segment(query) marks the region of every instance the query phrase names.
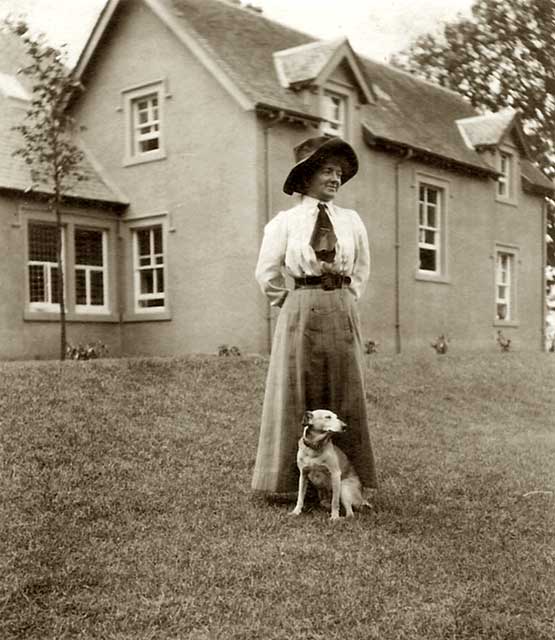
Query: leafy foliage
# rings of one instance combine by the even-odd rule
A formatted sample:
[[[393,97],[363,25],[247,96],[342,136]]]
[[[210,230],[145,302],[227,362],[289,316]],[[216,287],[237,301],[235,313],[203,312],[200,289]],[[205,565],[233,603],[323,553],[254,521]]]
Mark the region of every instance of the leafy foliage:
[[[24,46],[28,63],[18,71],[30,78],[32,85],[31,102],[23,123],[13,128],[22,135],[22,145],[13,154],[22,157],[28,166],[33,184],[30,190],[36,187],[49,193],[49,208],[55,216],[57,229],[57,269],[58,279],[57,286],[60,293],[60,359],[64,360],[66,356],[66,332],[64,286],[64,267],[62,253],[62,218],[61,207],[64,197],[76,183],[87,178],[82,169],[83,153],[71,140],[75,122],[66,109],[69,99],[79,87],[64,64],[65,52],[48,45],[42,36],[33,36],[24,22],[11,22],[7,20],[6,25],[21,41]]]
[[[426,34],[418,38],[404,51],[392,58],[393,64],[424,78],[456,91],[465,97],[480,111],[497,111],[508,106],[520,110],[523,124],[535,162],[551,178],[555,177],[555,0],[474,0],[471,18],[460,17],[444,25],[443,32],[437,35]],[[555,208],[551,205],[548,234],[555,240]],[[555,265],[555,242],[550,242],[548,249],[550,263]]]
[[[23,158],[29,166],[33,183],[47,187],[54,195],[66,193],[76,182],[86,179],[81,167],[83,152],[72,142],[71,133],[74,127],[74,119],[66,112],[67,100],[79,87],[70,74],[65,64],[65,51],[47,45],[42,36],[33,36],[24,22],[8,23],[8,27],[21,39],[30,63],[20,69],[19,73],[28,76],[32,82],[32,99],[23,124],[14,127],[23,136],[23,144],[15,153]]]

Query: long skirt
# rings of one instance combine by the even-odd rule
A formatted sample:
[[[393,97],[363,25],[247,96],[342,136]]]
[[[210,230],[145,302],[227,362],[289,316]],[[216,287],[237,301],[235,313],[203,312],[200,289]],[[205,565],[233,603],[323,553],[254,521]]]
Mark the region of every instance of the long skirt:
[[[346,289],[326,291],[320,288],[299,288],[289,293],[280,312],[275,330],[265,392],[260,433],[252,484],[253,490],[276,494],[291,493],[297,491],[298,477],[296,458],[298,442],[303,430],[302,420],[305,410],[327,409],[336,413],[348,426],[344,434],[334,434],[334,443],[346,453],[365,487],[373,488],[377,486],[374,459],[369,434],[364,385],[362,343],[356,302],[352,294]]]

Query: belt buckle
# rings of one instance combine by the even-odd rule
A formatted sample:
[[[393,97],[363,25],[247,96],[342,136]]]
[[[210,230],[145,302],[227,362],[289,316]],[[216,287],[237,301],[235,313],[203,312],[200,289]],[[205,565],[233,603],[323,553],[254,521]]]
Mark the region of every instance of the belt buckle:
[[[333,290],[337,288],[336,283],[336,279],[335,274],[327,272],[329,273],[324,273],[321,277],[321,285],[323,290],[328,291]]]

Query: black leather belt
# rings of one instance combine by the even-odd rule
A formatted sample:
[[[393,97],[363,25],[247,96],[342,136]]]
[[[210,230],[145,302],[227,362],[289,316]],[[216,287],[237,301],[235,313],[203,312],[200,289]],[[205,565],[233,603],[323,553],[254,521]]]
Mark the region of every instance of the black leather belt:
[[[344,286],[348,286],[351,282],[351,278],[348,276],[343,276],[339,274],[327,273],[320,276],[306,276],[299,278],[295,278],[295,288],[321,288],[324,290],[333,290],[342,288]]]

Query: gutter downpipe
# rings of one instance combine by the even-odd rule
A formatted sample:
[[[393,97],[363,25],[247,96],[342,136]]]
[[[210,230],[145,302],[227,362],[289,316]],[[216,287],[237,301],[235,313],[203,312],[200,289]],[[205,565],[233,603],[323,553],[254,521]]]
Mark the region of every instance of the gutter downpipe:
[[[395,344],[396,354],[401,354],[401,320],[400,297],[400,250],[401,246],[400,237],[400,173],[401,165],[410,159],[413,155],[413,149],[407,148],[404,156],[396,162],[395,167],[396,192],[395,209],[395,303]]]
[[[541,305],[542,303],[541,316],[542,321],[541,334],[541,348],[542,352],[546,352],[546,343],[547,333],[546,329],[547,313],[547,283],[546,278],[547,256],[547,205],[548,207],[547,198],[544,198],[542,202],[542,276],[541,280],[542,286]]]
[[[268,122],[264,126],[264,170],[265,192],[265,225],[270,221],[272,210],[271,184],[270,181],[271,166],[270,157],[270,129],[277,124],[281,122],[285,119],[285,113],[282,109],[273,114]],[[272,341],[272,320],[271,307],[269,301],[266,302],[266,337],[268,353],[271,353]]]

